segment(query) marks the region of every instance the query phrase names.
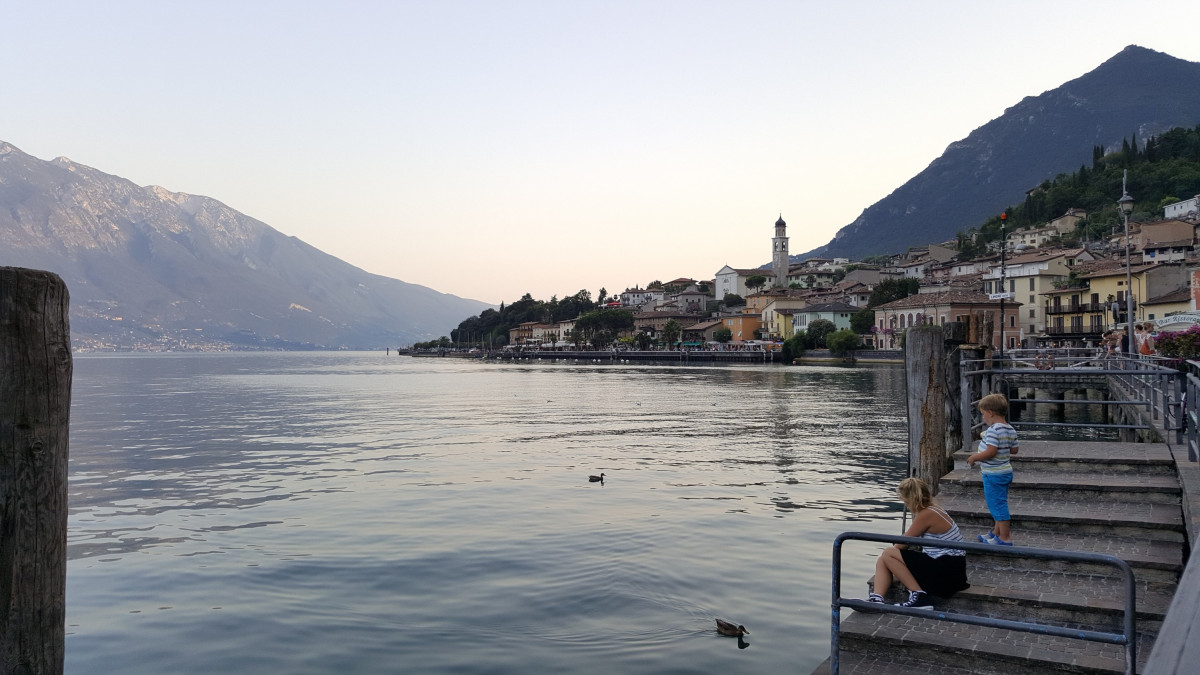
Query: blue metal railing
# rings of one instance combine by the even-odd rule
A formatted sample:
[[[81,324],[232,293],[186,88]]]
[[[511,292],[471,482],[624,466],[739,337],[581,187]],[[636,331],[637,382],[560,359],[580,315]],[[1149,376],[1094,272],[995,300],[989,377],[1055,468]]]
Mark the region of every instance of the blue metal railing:
[[[937,541],[938,547],[960,549],[970,552],[1005,555],[1026,558],[1056,560],[1109,565],[1118,569],[1123,577],[1125,599],[1123,631],[1119,633],[1085,630],[1028,622],[924,609],[916,609],[841,597],[841,567],[842,543],[847,540],[855,540],[918,546],[929,544],[928,539],[860,532],[844,532],[835,539],[833,550],[832,616],[830,665],[832,675],[839,673],[839,650],[840,612],[842,607],[873,612],[893,613],[945,621],[1121,645],[1125,647],[1127,675],[1134,675],[1136,666],[1136,588],[1132,569],[1128,563],[1116,557],[1102,554],[1062,551],[1015,546],[1010,548],[978,543]]]

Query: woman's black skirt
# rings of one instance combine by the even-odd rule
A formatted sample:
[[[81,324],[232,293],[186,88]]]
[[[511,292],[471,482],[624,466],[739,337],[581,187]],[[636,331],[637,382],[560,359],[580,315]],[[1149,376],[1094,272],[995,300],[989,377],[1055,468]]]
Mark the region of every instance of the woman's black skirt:
[[[900,550],[904,563],[923,590],[930,594],[945,598],[949,598],[954,594],[969,587],[967,580],[965,562],[967,556],[957,555],[944,555],[934,559],[923,552],[907,548]]]

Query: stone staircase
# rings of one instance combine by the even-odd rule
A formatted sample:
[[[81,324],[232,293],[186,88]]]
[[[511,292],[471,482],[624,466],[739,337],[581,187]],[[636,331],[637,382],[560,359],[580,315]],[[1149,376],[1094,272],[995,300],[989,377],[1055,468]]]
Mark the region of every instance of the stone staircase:
[[[1183,569],[1185,542],[1180,485],[1171,453],[1165,444],[1044,441],[1026,441],[1013,459],[1015,478],[1009,492],[1014,542],[1019,546],[1108,554],[1126,560],[1134,570],[1137,592],[1138,669],[1148,658]],[[840,670],[844,673],[967,673],[1124,672],[1125,655],[1123,646],[961,624],[894,614],[844,611],[840,634]],[[937,604],[937,610],[1119,633],[1122,625],[1124,593],[1119,572],[1111,566],[971,553],[968,557],[968,576],[971,588]],[[984,504],[979,470],[966,468],[967,452],[955,454],[955,470],[941,479],[938,501],[955,518],[969,542],[993,524]],[[844,578],[844,597],[865,597],[866,584]],[[902,600],[898,585],[889,600]],[[827,661],[815,672],[829,672]]]

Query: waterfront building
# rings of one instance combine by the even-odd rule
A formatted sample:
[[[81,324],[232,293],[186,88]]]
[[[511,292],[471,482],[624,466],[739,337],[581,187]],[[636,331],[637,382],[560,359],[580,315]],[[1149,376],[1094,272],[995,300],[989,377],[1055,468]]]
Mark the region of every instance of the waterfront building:
[[[806,331],[813,321],[821,318],[832,322],[837,330],[849,329],[851,316],[857,312],[858,308],[843,302],[835,302],[824,304],[812,305],[795,310],[793,314],[793,326],[795,331]]]
[[[715,341],[714,335],[715,331],[721,329],[724,325],[724,321],[719,319],[703,321],[684,327],[682,334],[685,346],[701,346],[706,343]]]
[[[723,325],[731,331],[732,339],[736,341],[745,341],[759,339],[761,335],[762,322],[760,313],[743,313],[722,318]]]
[[[1012,294],[1012,299],[1022,302],[1024,306],[1020,319],[1025,337],[1045,336],[1048,306],[1039,301],[1039,296],[1064,287],[1072,270],[1081,262],[1091,262],[1096,258],[1083,249],[1061,250],[1041,250],[1017,255],[1006,261],[1004,272],[1006,289],[1000,289],[1001,269],[999,263],[983,275],[983,293],[990,294],[1006,291]]]
[[[895,349],[899,347],[899,337],[904,331],[913,326],[929,323],[940,325],[956,321],[966,321],[968,316],[982,312],[992,315],[994,329],[989,341],[993,345],[1000,344],[1001,320],[1000,314],[1001,300],[991,300],[980,292],[954,289],[929,293],[919,293],[875,307],[875,333],[882,336],[877,347],[884,349]],[[1019,346],[1022,340],[1021,329],[1017,322],[1021,303],[1007,300],[1004,304],[1004,334],[1005,348],[1011,349]]]

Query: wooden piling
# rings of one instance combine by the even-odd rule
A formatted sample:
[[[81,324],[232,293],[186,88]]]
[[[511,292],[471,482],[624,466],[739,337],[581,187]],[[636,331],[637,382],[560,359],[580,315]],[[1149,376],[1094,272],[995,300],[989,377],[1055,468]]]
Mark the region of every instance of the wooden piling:
[[[946,410],[947,396],[944,337],[942,327],[935,325],[919,325],[908,330],[905,336],[905,355],[907,382],[907,411],[909,423],[909,449],[912,474],[925,480],[936,494],[940,477],[946,473],[948,452],[946,452],[947,420]]]
[[[61,674],[64,668],[67,504],[68,432],[73,364],[70,346],[67,287],[57,275],[48,272],[0,266],[0,666],[4,673]]]

